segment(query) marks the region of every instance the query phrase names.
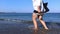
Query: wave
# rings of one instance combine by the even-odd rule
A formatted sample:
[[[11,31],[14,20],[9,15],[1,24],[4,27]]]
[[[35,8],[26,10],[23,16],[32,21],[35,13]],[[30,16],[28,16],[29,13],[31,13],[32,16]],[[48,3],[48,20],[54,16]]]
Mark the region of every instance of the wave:
[[[0,21],[8,21],[14,23],[12,22],[16,22],[20,24],[21,22],[23,25],[27,25],[28,27],[32,27],[33,23],[33,21],[31,20],[27,20],[15,19],[4,19],[0,18]],[[46,22],[47,26],[50,28],[60,28],[60,21],[59,23],[57,22]],[[39,21],[36,21],[39,23],[39,27],[41,27],[41,25]]]
[[[10,19],[0,18],[0,21],[6,21],[13,22],[22,23],[29,24],[33,24],[33,21],[31,20],[27,20],[15,19]],[[51,22],[46,22],[48,24]],[[41,23],[39,21],[36,22]]]
[[[10,19],[0,18],[0,21],[8,21],[19,22],[32,22],[32,20],[27,20],[15,19]]]
[[[19,22],[28,23],[32,23],[33,21],[32,20],[28,20],[16,19],[10,19],[0,18],[0,21],[8,21]],[[48,22],[46,20],[46,23],[60,23],[60,22],[50,22],[52,21]],[[39,22],[38,19],[37,22]]]

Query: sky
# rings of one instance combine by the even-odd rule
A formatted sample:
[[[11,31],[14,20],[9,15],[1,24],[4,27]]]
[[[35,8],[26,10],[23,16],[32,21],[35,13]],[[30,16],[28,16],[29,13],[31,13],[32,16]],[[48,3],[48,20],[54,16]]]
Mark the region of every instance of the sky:
[[[24,13],[32,13],[33,11],[33,7],[32,0],[0,0],[0,12],[11,12]],[[47,13],[60,13],[60,3],[59,5],[60,1],[60,0],[43,0],[44,2],[48,2],[48,8],[51,10]]]

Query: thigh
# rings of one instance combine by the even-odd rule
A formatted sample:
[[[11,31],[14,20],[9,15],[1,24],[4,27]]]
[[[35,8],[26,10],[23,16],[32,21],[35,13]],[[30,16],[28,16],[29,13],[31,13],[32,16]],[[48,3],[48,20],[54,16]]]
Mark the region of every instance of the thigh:
[[[34,12],[32,15],[32,18],[36,19],[37,17],[37,16]]]

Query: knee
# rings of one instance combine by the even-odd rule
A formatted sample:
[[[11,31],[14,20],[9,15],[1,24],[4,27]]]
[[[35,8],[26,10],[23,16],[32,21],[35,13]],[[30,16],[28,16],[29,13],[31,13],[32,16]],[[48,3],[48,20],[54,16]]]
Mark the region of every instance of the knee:
[[[42,18],[38,20],[44,20]]]

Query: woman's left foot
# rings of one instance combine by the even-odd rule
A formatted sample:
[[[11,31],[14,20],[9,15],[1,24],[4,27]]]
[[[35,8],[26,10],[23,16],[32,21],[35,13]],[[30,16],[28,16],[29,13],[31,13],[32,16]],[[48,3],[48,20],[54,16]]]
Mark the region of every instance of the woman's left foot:
[[[48,30],[48,27],[43,28],[46,30]]]

